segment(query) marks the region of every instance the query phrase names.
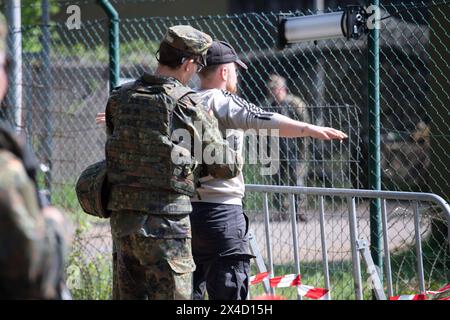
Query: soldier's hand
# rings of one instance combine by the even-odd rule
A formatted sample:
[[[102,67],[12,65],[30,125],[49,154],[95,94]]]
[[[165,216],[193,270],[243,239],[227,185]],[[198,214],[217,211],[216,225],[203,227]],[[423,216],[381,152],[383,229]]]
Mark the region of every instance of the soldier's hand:
[[[106,118],[105,113],[98,113],[95,119],[96,120],[96,124],[104,124],[106,122]]]
[[[342,140],[348,137],[345,133],[339,130],[332,128],[328,127],[324,127],[312,125],[308,125],[308,135],[313,138],[323,140],[336,140],[334,139]]]

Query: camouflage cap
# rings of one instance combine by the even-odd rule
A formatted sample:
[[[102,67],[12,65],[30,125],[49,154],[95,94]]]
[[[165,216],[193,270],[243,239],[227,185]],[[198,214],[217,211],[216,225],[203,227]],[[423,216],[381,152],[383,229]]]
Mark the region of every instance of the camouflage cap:
[[[4,17],[3,14],[0,13],[0,59],[4,59],[5,54],[6,50],[6,45],[7,27],[6,22]]]
[[[188,25],[177,25],[169,28],[163,40],[165,42],[171,46],[175,48],[188,54],[198,55],[202,55],[206,54],[207,50],[212,44],[212,38],[208,35]]]

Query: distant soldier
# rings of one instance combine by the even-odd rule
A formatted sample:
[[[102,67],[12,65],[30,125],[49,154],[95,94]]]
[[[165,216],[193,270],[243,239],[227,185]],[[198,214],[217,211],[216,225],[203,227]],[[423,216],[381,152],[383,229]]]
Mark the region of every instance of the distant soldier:
[[[306,186],[308,167],[307,163],[308,151],[307,139],[294,139],[280,138],[279,144],[280,152],[280,169],[278,173],[272,176],[272,183],[276,185],[293,186]],[[286,79],[278,75],[272,74],[268,82],[270,110],[281,114],[290,118],[301,122],[310,123],[310,118],[305,103],[298,97],[289,93],[286,83]],[[282,212],[286,212],[288,208],[288,201],[287,196],[275,195],[274,206]],[[306,216],[302,211],[297,217],[302,221],[306,221]],[[302,203],[307,199],[304,196],[299,199],[299,203],[306,207],[306,203]]]
[[[205,55],[212,42],[211,37],[189,26],[174,26],[169,28],[159,47],[158,66],[154,75],[145,73],[137,80],[115,88],[110,97],[106,109],[106,122],[107,132],[106,153],[107,175],[110,190],[106,209],[111,212],[110,221],[116,253],[116,274],[118,293],[114,298],[127,299],[190,299],[192,295],[192,273],[195,269],[191,247],[191,230],[189,216],[192,210],[190,199],[195,193],[199,177],[210,175],[219,178],[232,178],[240,173],[241,165],[235,152],[228,148],[218,129],[217,120],[207,114],[196,94],[185,85],[205,64]],[[201,144],[201,152],[213,149],[219,154],[231,154],[233,161],[228,165],[224,158],[216,162],[202,164],[192,148],[196,142]],[[173,136],[180,129],[188,133],[187,141],[180,141]]]
[[[54,207],[46,206],[44,201],[40,198],[37,190],[36,179],[37,166],[30,150],[25,148],[5,119],[0,118],[0,299],[69,299],[70,295],[64,283],[64,261],[67,239],[67,226],[61,213]],[[5,44],[6,28],[4,17],[0,13],[0,103],[4,97],[7,87],[6,54]]]

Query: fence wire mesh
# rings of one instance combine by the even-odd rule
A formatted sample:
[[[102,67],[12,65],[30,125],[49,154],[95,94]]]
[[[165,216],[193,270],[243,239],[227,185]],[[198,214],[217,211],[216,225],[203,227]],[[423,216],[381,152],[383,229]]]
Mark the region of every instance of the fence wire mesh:
[[[294,185],[325,187],[367,188],[368,128],[367,86],[368,82],[367,36],[354,40],[337,39],[299,43],[281,51],[275,49],[279,13],[244,13],[212,16],[120,18],[120,75],[122,83],[136,78],[144,71],[154,72],[157,64],[154,55],[167,27],[178,24],[188,24],[233,45],[250,70],[240,73],[239,95],[255,104],[303,120],[304,116],[278,102],[268,88],[269,77],[274,74],[285,78],[289,94],[302,102],[307,116],[313,124],[336,127],[350,135],[344,143],[324,142],[303,139],[281,140],[280,173],[274,176],[260,176],[261,164],[247,164],[245,168],[246,183]],[[78,227],[68,268],[69,283],[76,298],[111,299],[111,242],[108,221],[87,217],[77,203],[74,187],[77,177],[86,166],[104,158],[105,128],[95,124],[95,115],[104,110],[108,96],[108,23],[107,18],[82,22],[81,28],[69,30],[65,23],[42,23],[35,17],[30,22],[24,21],[20,32],[23,42],[22,83],[10,82],[10,87],[23,89],[20,126],[27,140],[34,149],[43,170],[39,180],[42,187],[47,189],[53,203],[66,210]],[[403,4],[382,7],[382,16],[397,13],[381,22],[380,42],[382,181],[383,189],[392,190],[433,192],[448,196],[449,180],[435,177],[449,177],[449,132],[448,111],[449,99],[448,30],[449,4],[429,6],[440,2],[427,3]],[[347,211],[345,200],[330,198],[326,202],[326,218],[333,299],[353,298]],[[413,292],[416,286],[411,207],[410,203],[390,202],[388,206],[389,231],[393,244],[391,254],[397,254],[393,275],[396,292]],[[448,248],[445,238],[445,221],[427,204],[422,204],[422,218],[427,284],[427,288],[434,289],[450,280]],[[310,197],[298,197],[298,202],[301,245],[300,252],[304,282],[313,285],[322,284],[320,237],[318,233],[318,202]],[[280,272],[294,272],[294,267],[286,211],[286,199],[273,195],[269,200],[277,267]],[[259,195],[249,194],[244,200],[254,234],[263,244],[262,203]],[[361,234],[369,234],[368,201],[358,200],[358,221]],[[4,103],[11,106],[8,116],[13,122],[12,111],[17,102],[10,94]],[[72,2],[51,2],[52,7],[64,11]],[[260,144],[248,137],[247,154]],[[112,1],[116,3],[138,6],[147,1]],[[39,14],[38,5],[26,4],[23,9]],[[291,15],[309,15],[314,13],[297,11],[283,13]],[[93,5],[93,1],[73,2],[78,6]],[[194,79],[189,85],[198,87],[198,80]],[[287,289],[282,293],[292,297]],[[342,8],[327,9],[334,12]]]

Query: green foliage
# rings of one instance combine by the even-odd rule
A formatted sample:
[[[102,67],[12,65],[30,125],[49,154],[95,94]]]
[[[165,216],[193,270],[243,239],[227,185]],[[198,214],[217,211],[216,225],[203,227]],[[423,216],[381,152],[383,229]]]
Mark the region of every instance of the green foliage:
[[[81,246],[71,252],[67,269],[67,284],[74,300],[107,300],[112,298],[112,276],[111,259],[101,254],[97,254],[95,257],[87,256]]]
[[[71,217],[76,227],[71,253],[70,253],[66,270],[68,286],[74,299],[83,300],[107,300],[112,298],[112,261],[110,253],[102,253],[100,248],[95,245],[99,240],[104,241],[105,235],[95,236],[92,235],[93,228],[100,223],[104,223],[104,220],[90,216],[80,210],[71,213]]]
[[[70,184],[54,184],[52,190],[52,204],[72,213],[77,213],[80,209],[74,185]],[[86,213],[82,215],[87,216]]]
[[[104,63],[108,63],[109,59],[108,53],[106,45],[99,43],[94,47],[90,47],[84,43],[78,42],[72,45],[68,45],[55,40],[52,51],[52,58],[55,59],[67,58],[71,57],[79,59],[82,57],[80,62],[85,64]]]
[[[40,1],[38,2],[34,0],[23,0],[22,3],[21,15],[23,30],[24,30],[23,37],[23,51],[30,53],[36,53],[42,50],[41,36],[42,38],[42,27],[47,27],[43,25],[42,18],[42,8],[40,4]],[[58,5],[56,0],[49,0],[49,6],[50,16],[57,14],[60,10],[60,6]],[[57,33],[53,31],[50,31],[52,40],[53,39],[54,41],[57,37]]]
[[[159,46],[159,41],[149,41],[145,39],[136,39],[131,41],[121,41],[120,46],[120,53],[122,57],[126,57],[126,63],[140,63],[150,65],[148,66],[156,65],[156,60],[154,56]]]
[[[80,207],[77,199],[74,185],[54,185],[52,192],[52,201],[54,205],[63,209],[67,217],[75,227],[72,246],[70,254],[68,258],[66,271],[67,275],[67,283],[73,297],[73,299],[82,300],[88,299],[101,300],[107,300],[112,298],[112,267],[111,254],[102,252],[102,248],[98,247],[99,243],[104,243],[107,237],[105,234],[98,235],[92,233],[95,227],[106,223],[106,220],[91,216],[83,212]]]
[[[42,8],[40,2],[42,1],[30,0],[22,0],[21,5],[22,15],[21,17],[23,25],[38,25],[42,23],[41,17],[42,15]],[[60,12],[60,7],[56,0],[49,0],[49,5],[50,15],[54,15]]]

